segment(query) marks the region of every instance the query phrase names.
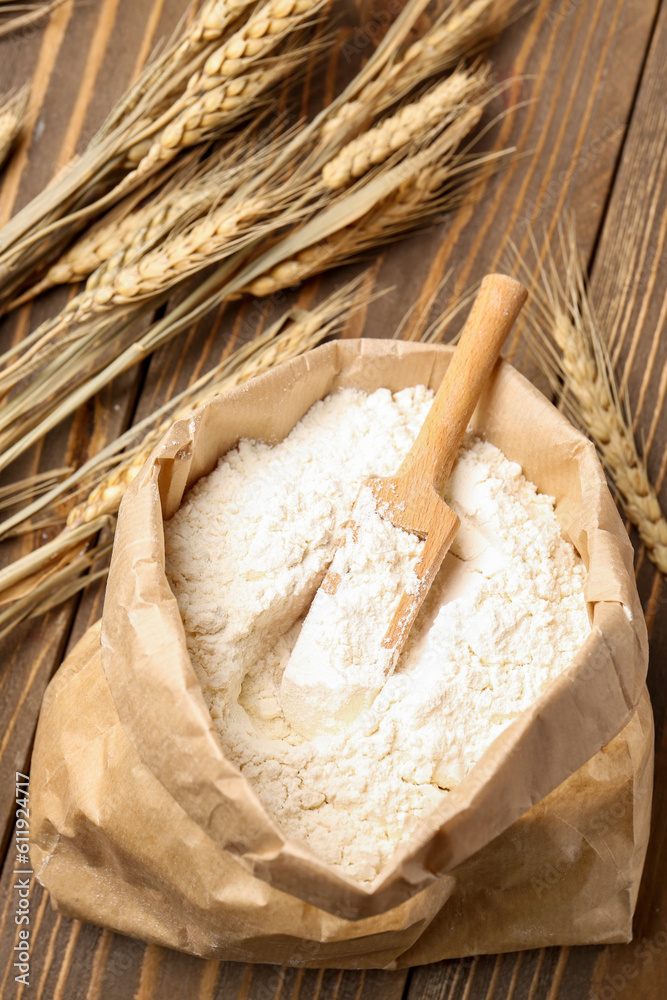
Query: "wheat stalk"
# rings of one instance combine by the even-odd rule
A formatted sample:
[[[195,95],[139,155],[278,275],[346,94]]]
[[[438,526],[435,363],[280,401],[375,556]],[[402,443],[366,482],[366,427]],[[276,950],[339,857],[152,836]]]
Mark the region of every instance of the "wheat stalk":
[[[92,575],[87,572],[95,563],[110,556],[112,543],[108,541],[88,549],[86,540],[75,543],[71,542],[73,536],[68,539],[69,547],[60,553],[60,560],[55,566],[42,570],[35,570],[21,578],[21,583],[25,591],[14,598],[9,594],[5,594],[4,607],[0,607],[0,638],[4,638],[23,620],[45,612],[57,606],[97,579],[103,578],[108,573],[108,565],[101,571]],[[85,526],[85,532],[89,539],[104,529],[113,528],[113,523],[104,517],[100,522]]]
[[[562,282],[551,254],[541,272],[541,286],[532,280],[532,304],[527,313],[533,353],[558,396],[563,409],[594,442],[602,463],[614,486],[627,517],[636,528],[649,557],[663,575],[667,575],[667,520],[648,474],[645,458],[640,451],[635,440],[628,396],[620,394],[608,348],[598,327],[577,247],[575,227],[572,222],[559,241],[566,275]]]
[[[187,216],[192,208],[198,205],[204,178],[192,179],[197,163],[187,158],[170,179],[163,178],[156,193],[149,183],[146,190],[130,195],[83,233],[46,273],[43,278],[10,304],[10,308],[17,308],[44,292],[60,284],[80,283],[97,271],[102,273],[112,259],[129,260],[138,247],[148,246],[163,233],[163,228],[176,226],[183,215]],[[0,356],[0,364],[5,363],[8,357],[22,350],[20,345]],[[31,343],[30,336],[22,344]]]
[[[32,475],[16,483],[8,484],[0,488],[0,509],[3,509],[25,503],[40,494],[45,492],[61,481],[72,472],[71,467],[65,467],[58,469],[54,469]]]
[[[0,104],[0,167],[10,154],[12,148],[22,129],[25,121],[25,115],[29,98],[29,88],[27,85],[19,90],[6,96]]]

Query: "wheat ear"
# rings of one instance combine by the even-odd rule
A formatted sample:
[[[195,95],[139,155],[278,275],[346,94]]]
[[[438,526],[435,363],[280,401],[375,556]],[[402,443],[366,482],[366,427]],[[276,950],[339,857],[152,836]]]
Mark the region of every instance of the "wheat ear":
[[[49,362],[61,366],[63,346],[75,352],[90,333],[85,326],[105,315],[118,314],[141,302],[159,296],[206,264],[229,255],[256,239],[258,228],[269,234],[276,218],[281,226],[298,221],[298,215],[290,214],[293,206],[303,205],[293,211],[307,212],[309,202],[316,202],[320,191],[316,182],[304,201],[302,184],[294,174],[286,184],[271,190],[273,164],[265,174],[260,174],[216,209],[184,231],[108,275],[106,282],[94,281],[58,314],[33,333],[20,359],[0,373],[0,390],[6,391]],[[335,192],[394,157],[409,157],[423,142],[449,127],[455,143],[473,126],[465,106],[481,96],[488,88],[488,68],[482,67],[472,72],[459,70],[425,94],[419,101],[407,105],[345,146],[321,171],[321,187]],[[8,426],[26,396],[15,399],[0,419],[0,428]],[[281,281],[290,269],[290,262],[278,267]],[[266,149],[255,156],[258,163],[266,161]],[[270,196],[257,196],[255,189],[270,191]],[[465,132],[456,122],[463,117]]]
[[[109,284],[116,273],[150,251],[164,238],[183,228],[197,218],[205,215],[233,189],[243,166],[238,161],[243,151],[247,154],[250,135],[245,131],[241,136],[247,141],[242,145],[237,142],[227,145],[216,156],[205,161],[195,174],[196,160],[178,170],[166,186],[137,207],[137,198],[131,196],[80,237],[48,271],[44,278],[13,303],[14,308],[55,285],[86,281],[86,293],[100,286]],[[76,303],[70,303],[70,313],[77,308]],[[2,355],[0,363],[8,356]]]
[[[372,168],[386,162],[395,152],[409,148],[429,135],[435,127],[444,128],[460,114],[461,108],[485,88],[488,80],[488,70],[477,73],[458,71],[428,91],[419,101],[409,104],[347,144],[322,170],[322,180],[325,186],[334,190],[346,186]]]
[[[465,57],[469,58],[477,53],[506,26],[513,12],[520,13],[516,0],[475,0],[465,4],[458,2],[451,4],[428,31],[409,46],[403,58],[406,63],[422,61],[437,58],[442,69],[452,65]]]
[[[170,120],[152,141],[150,148],[145,152],[145,141],[137,144],[127,153],[127,166],[135,168],[123,183],[129,183],[142,174],[171,159],[183,148],[194,145],[225,123],[231,122],[242,106],[250,107],[257,97],[285,75],[284,60],[266,60],[273,50],[321,9],[325,0],[268,0],[227,40],[208,57],[202,69],[192,75],[183,94],[169,111]],[[304,60],[312,51],[310,46],[301,46],[297,56],[293,50],[287,59],[294,65]]]
[[[592,440],[622,504],[625,514],[637,530],[648,556],[662,574],[667,575],[667,522],[655,489],[649,478],[645,458],[639,450],[634,436],[628,397],[620,394],[608,349],[598,327],[577,247],[575,230],[572,222],[565,234],[561,233],[561,247],[566,280],[561,282],[551,254],[543,270],[541,287],[533,282],[533,304],[527,313],[533,353],[561,401],[562,407]]]
[[[306,247],[295,256],[281,262],[250,283],[242,292],[260,297],[270,296],[283,289],[295,286],[322,271],[357,259],[372,248],[403,235],[426,221],[435,214],[456,206],[489,158],[471,159],[456,153],[462,139],[474,128],[481,116],[484,106],[475,103],[446,129],[438,141],[429,149],[422,151],[406,163],[404,181],[398,188],[352,225],[342,228],[325,239]]]
[[[190,25],[180,25],[173,40],[147,62],[139,77],[115,106],[96,135],[94,142],[99,141],[120,125],[140,103],[146,103],[147,99],[153,104],[153,111],[164,111],[185,86],[200,58],[210,52],[229,33],[236,21],[245,15],[248,9],[256,5],[257,0],[205,0]],[[150,146],[150,142],[145,147],[146,151]]]
[[[456,67],[464,59],[474,55],[499,32],[516,6],[516,0],[476,0],[462,8],[459,2],[451,3],[430,28],[404,52],[391,61],[377,78],[370,80],[355,98],[342,104],[323,124],[321,132],[323,144],[335,135],[352,131],[364,123],[368,107],[374,107],[381,113],[396,103],[409,89],[418,87],[429,78]]]
[[[25,117],[29,96],[29,87],[25,86],[19,90],[6,96],[0,104],[0,166],[5,162],[24,125]]]

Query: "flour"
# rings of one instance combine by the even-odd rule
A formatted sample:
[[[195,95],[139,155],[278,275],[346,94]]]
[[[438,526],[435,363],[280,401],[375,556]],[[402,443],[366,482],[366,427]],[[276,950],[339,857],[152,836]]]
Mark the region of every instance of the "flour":
[[[303,842],[340,873],[364,882],[374,879],[396,847],[466,774],[505,726],[531,704],[572,659],[590,631],[583,590],[585,571],[572,546],[562,538],[551,499],[540,494],[495,447],[467,434],[445,492],[445,500],[461,518],[461,527],[414,625],[399,663],[373,703],[347,728],[305,739],[289,725],[281,707],[281,679],[299,635],[302,620],[323,578],[365,477],[392,475],[406,455],[432,402],[432,393],[419,386],[392,395],[387,389],[367,395],[349,388],[314,405],[285,441],[275,446],[244,441],[190,490],[177,514],[165,526],[167,572],[183,618],[189,652],[226,754],[240,769],[287,835]],[[383,616],[402,587],[404,571],[418,557],[418,546],[396,554],[393,566],[373,576],[372,555],[358,569],[367,574],[369,620],[376,614],[378,598],[385,602]]]
[[[417,536],[394,526],[377,512],[375,498],[367,485],[361,490],[345,529],[343,541],[334,554],[325,583],[315,595],[282,678],[280,700],[285,716],[298,733],[310,738],[325,732],[334,733],[343,729],[368,707],[394,667],[393,651],[381,647],[403,591],[418,582],[414,570],[425,543]]]

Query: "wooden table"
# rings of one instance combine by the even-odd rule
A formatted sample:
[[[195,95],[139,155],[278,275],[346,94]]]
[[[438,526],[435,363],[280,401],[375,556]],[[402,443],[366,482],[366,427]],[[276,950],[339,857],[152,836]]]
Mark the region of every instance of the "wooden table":
[[[667,340],[660,337],[666,319],[667,261],[667,4],[651,0],[543,0],[506,33],[492,53],[499,77],[513,80],[507,96],[513,101],[532,100],[500,124],[496,144],[516,144],[521,154],[446,222],[376,256],[371,275],[377,287],[396,287],[345,332],[349,336],[391,334],[397,316],[414,303],[427,304],[447,272],[451,272],[433,308],[506,260],[509,236],[525,251],[530,227],[551,237],[560,219],[575,210],[579,245],[588,262],[594,299],[637,416],[637,433],[647,441],[650,471],[667,507],[667,422],[663,415],[667,380]],[[151,946],[54,914],[40,885],[32,885],[33,947],[31,986],[25,991],[13,981],[12,863],[6,852],[13,830],[15,770],[26,772],[43,689],[70,647],[100,614],[103,591],[98,585],[44,618],[25,624],[4,644],[0,661],[0,835],[4,861],[0,897],[0,995],[4,998],[172,998],[383,998],[487,1000],[585,1000],[658,1000],[667,996],[667,873],[662,862],[667,822],[665,720],[667,683],[667,588],[636,543],[636,573],[651,635],[649,682],[656,722],[656,784],[653,829],[635,920],[635,942],[625,946],[553,949],[445,962],[405,972],[315,972],[205,961]],[[1,40],[0,90],[31,79],[31,123],[0,187],[2,221],[28,201],[89,138],[158,39],[173,27],[184,8],[183,0],[66,0],[47,22]],[[140,370],[128,373],[20,463],[20,473],[83,460],[105,441],[186,384],[191,375],[258,330],[265,321],[265,309],[250,302],[233,311],[223,310],[165,348]],[[14,336],[53,312],[67,294],[61,291],[10,321],[5,336]],[[515,364],[539,382],[517,338],[508,351]],[[415,309],[410,333],[420,333]]]

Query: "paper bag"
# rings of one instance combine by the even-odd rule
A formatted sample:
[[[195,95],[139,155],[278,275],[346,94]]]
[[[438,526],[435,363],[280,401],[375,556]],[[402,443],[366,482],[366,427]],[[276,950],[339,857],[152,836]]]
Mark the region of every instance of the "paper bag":
[[[242,438],[281,440],[316,399],[345,386],[398,389],[421,383],[437,389],[452,352],[446,347],[364,340],[329,343],[210,401],[167,433],[126,493],[120,511],[103,617],[72,652],[47,691],[36,738],[32,774],[33,836],[31,856],[36,873],[62,911],[150,941],[217,958],[336,967],[397,967],[461,955],[544,945],[627,940],[648,836],[652,769],[652,718],[645,687],[648,640],[632,573],[632,550],[592,446],[511,365],[499,364],[472,420],[476,430],[501,449],[542,491],[555,497],[558,520],[587,565],[586,597],[592,618],[591,634],[572,663],[530,708],[504,730],[464,780],[400,847],[372,886],[351,881],[331,870],[302,844],[287,839],[236,767],[225,758],[187,653],[183,625],[164,572],[163,521],[176,511],[186,490]]]

